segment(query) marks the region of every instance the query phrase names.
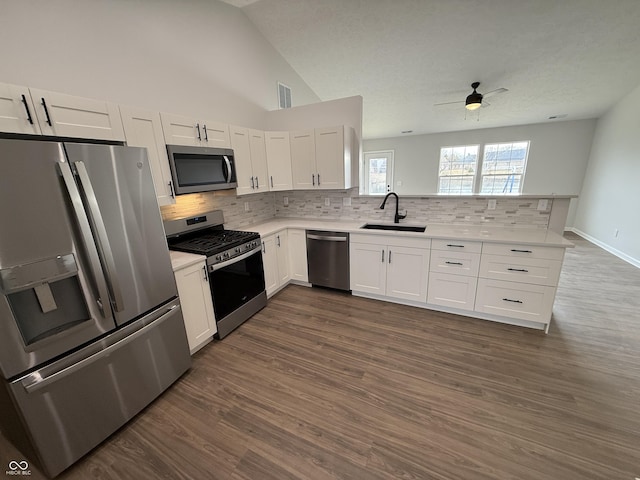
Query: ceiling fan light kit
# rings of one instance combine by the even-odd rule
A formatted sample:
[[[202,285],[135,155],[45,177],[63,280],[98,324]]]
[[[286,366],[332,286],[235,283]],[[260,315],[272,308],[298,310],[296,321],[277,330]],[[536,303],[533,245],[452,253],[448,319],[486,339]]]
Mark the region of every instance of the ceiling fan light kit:
[[[480,84],[479,82],[475,82],[470,85],[473,89],[473,92],[467,96],[465,103],[465,108],[472,111],[477,109],[481,107],[482,103],[483,95],[477,92],[476,90]]]

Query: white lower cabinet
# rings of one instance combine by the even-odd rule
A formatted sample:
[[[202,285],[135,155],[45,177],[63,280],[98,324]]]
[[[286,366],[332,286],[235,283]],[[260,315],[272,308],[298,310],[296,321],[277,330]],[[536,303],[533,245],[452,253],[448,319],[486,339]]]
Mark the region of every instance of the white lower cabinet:
[[[550,320],[556,288],[549,286],[526,284],[481,278],[478,281],[475,310],[479,312],[533,322],[547,324]]]
[[[353,292],[359,292],[418,302],[426,302],[429,265],[429,240],[405,239],[368,235],[359,235],[353,234],[350,240],[350,287]],[[416,246],[421,244],[425,246]]]
[[[203,260],[178,269],[174,272],[176,280],[191,355],[211,341],[213,336],[217,331],[208,276],[206,268],[206,262]]]
[[[302,229],[288,229],[287,236],[290,267],[291,280],[302,282],[308,282],[308,267],[307,260],[306,237],[306,231]]]
[[[288,283],[291,278],[289,268],[288,238],[286,229],[262,238],[262,247],[263,261],[265,280],[265,285],[267,296],[270,296]]]
[[[435,305],[448,307],[471,311],[474,309],[476,293],[477,277],[435,272],[432,270],[429,275],[429,281],[427,303]]]

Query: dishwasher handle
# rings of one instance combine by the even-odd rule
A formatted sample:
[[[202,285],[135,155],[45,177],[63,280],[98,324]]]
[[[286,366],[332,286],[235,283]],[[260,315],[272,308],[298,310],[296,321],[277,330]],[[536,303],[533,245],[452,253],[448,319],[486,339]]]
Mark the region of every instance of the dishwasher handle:
[[[307,237],[309,239],[327,241],[343,242],[347,242],[348,241],[348,237],[344,236],[329,236],[323,235],[309,234],[308,232]]]

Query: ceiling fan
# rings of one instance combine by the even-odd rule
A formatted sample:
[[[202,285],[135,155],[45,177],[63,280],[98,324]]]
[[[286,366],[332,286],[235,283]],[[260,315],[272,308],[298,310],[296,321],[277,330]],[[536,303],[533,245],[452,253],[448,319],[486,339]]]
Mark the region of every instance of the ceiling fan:
[[[473,92],[466,97],[466,100],[462,101],[447,102],[434,104],[434,106],[440,106],[452,104],[459,104],[464,103],[467,110],[475,110],[483,106],[489,106],[490,104],[485,101],[483,102],[485,99],[498,94],[504,93],[509,90],[505,88],[499,88],[495,90],[488,92],[484,94],[477,92],[480,82],[474,82],[470,85],[473,89]]]

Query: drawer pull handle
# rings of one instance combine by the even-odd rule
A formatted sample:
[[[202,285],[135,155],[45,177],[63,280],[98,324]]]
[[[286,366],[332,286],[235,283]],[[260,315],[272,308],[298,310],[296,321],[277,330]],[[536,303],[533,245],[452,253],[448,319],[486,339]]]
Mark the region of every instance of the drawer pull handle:
[[[453,265],[457,265],[462,266],[463,264],[464,263],[456,262],[445,261],[445,264]]]
[[[448,247],[451,247],[464,248],[464,245],[450,244],[445,245]]]
[[[511,249],[511,250],[512,252],[527,253],[534,253],[530,250],[513,249]]]
[[[501,299],[504,301],[516,303],[522,304],[523,302],[519,300],[515,300],[506,298]]]
[[[528,273],[528,270],[524,269],[510,268],[509,268],[506,270],[518,272],[523,272]]]

